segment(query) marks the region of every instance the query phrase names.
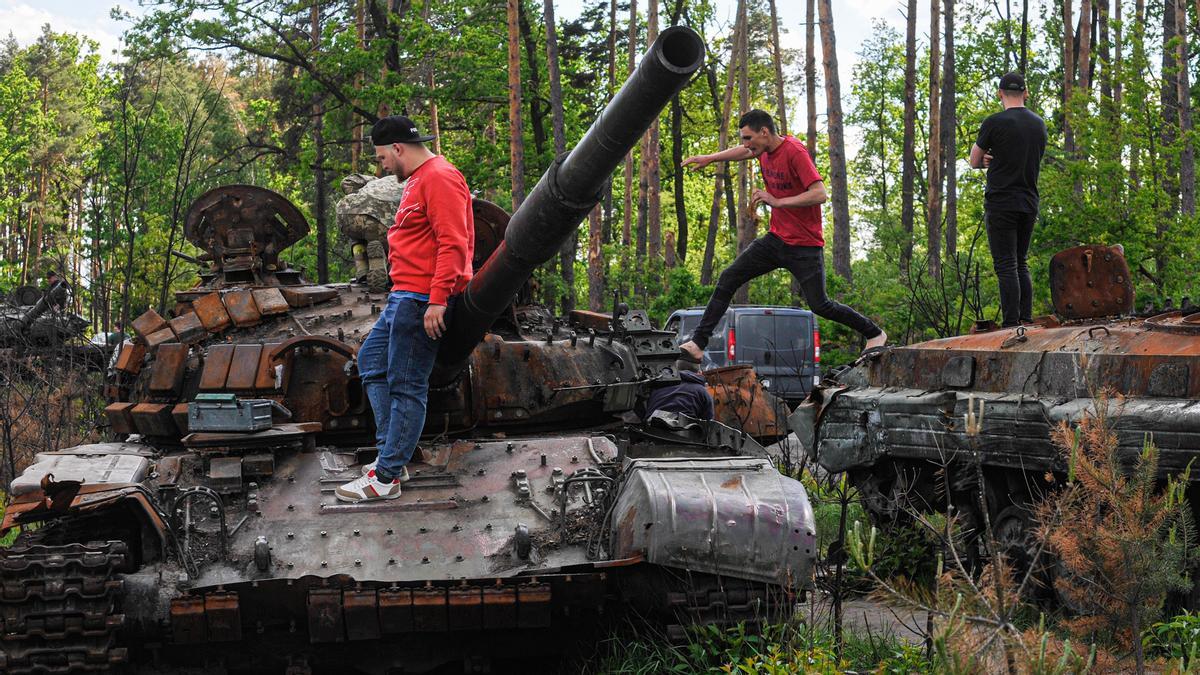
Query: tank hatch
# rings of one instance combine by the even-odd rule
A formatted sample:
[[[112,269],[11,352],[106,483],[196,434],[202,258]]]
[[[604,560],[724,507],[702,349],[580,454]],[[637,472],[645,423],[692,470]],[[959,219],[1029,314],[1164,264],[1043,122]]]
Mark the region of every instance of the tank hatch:
[[[281,252],[305,236],[310,231],[306,219],[292,203],[278,193],[256,186],[236,184],[216,188],[205,193],[193,202],[186,216],[184,232],[188,240],[205,251],[199,258],[210,264],[210,270],[201,273],[202,285],[211,288],[247,285],[296,285],[305,283],[299,271],[292,269],[278,256]]]

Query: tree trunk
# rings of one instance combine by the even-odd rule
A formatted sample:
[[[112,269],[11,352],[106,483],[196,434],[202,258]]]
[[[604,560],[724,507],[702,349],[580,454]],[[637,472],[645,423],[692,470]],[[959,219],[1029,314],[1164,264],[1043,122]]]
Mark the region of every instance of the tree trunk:
[[[642,156],[642,183],[645,187],[644,195],[646,234],[646,263],[651,270],[657,269],[662,253],[660,182],[660,123],[657,116],[643,137]],[[659,0],[649,0],[646,42],[648,46],[658,37],[659,10]]]
[[[426,81],[429,95],[428,102],[430,133],[434,135],[433,146],[433,152],[440,155],[442,151],[441,142],[440,125],[437,102],[434,92],[435,88],[435,69],[436,59],[427,59],[426,66],[428,70]],[[422,19],[429,25],[431,7],[433,0],[424,0],[422,11]]]
[[[1090,69],[1092,37],[1091,33],[1092,21],[1092,0],[1082,0],[1080,12],[1080,24],[1078,40],[1078,46],[1079,56],[1077,64],[1079,72],[1079,88],[1083,91],[1085,96],[1090,96],[1091,74]]]
[[[805,51],[805,75],[807,115],[806,147],[815,162],[817,138],[816,85],[815,44],[815,0],[806,0]]]
[[[616,90],[616,70],[617,38],[617,0],[610,0],[608,52],[607,87],[608,97],[610,101]],[[604,192],[604,217],[602,242],[607,243],[613,241],[613,234],[612,230],[614,217],[612,181],[607,181]]]
[[[1105,69],[1111,73],[1110,78],[1112,82],[1112,96],[1114,119],[1120,114],[1123,95],[1123,78],[1120,73],[1123,63],[1123,47],[1122,0],[1116,0],[1114,7],[1113,59],[1111,68]]]
[[[779,135],[787,135],[787,126],[786,101],[781,53],[782,49],[780,42],[776,0],[768,0],[771,20],[772,40],[772,52],[775,75],[775,87],[777,99],[777,114],[776,119]]]
[[[328,244],[326,216],[327,187],[324,173],[325,153],[323,135],[323,118],[324,114],[322,96],[318,93],[312,108],[313,122],[314,164],[313,169],[315,188],[314,218],[316,222],[317,248],[317,269],[318,283],[324,284],[329,282],[328,267]],[[319,48],[320,40],[320,1],[316,0],[311,9],[311,36],[314,53]]]
[[[1181,141],[1183,145],[1180,155],[1180,211],[1186,216],[1193,216],[1195,212],[1195,180],[1194,147],[1191,140],[1192,122],[1191,100],[1188,70],[1187,21],[1187,7],[1184,0],[1173,0],[1178,36],[1175,53],[1178,73],[1178,87],[1179,117],[1178,121]]]
[[[946,186],[945,199],[945,252],[948,259],[957,255],[957,186],[956,85],[954,39],[954,18],[955,0],[944,0],[945,18],[945,40],[943,64],[943,83],[940,118],[941,130],[942,160]]]
[[[628,248],[632,241],[633,180],[633,154],[631,150],[627,155],[624,164],[623,227],[622,245]],[[630,17],[628,33],[628,73],[632,73],[636,67],[637,35],[637,0],[630,0]]]
[[[1074,39],[1072,26],[1073,22],[1073,0],[1062,0],[1063,34],[1063,77],[1062,90],[1063,112],[1064,150],[1069,157],[1074,154],[1074,133],[1071,127],[1070,103],[1074,79]]]
[[[520,206],[525,197],[524,176],[524,143],[522,130],[521,107],[522,102],[521,83],[519,20],[519,0],[507,0],[508,56],[508,63],[510,152],[512,207],[514,211]]]
[[[560,156],[566,152],[566,146],[562,88],[559,64],[556,23],[554,11],[553,0],[544,0],[544,18],[546,29],[547,51],[547,67],[549,83],[552,128],[555,156]],[[564,285],[564,293],[561,300],[562,312],[566,314],[575,308],[574,263],[578,241],[577,235],[573,235],[564,243],[560,255],[560,270]]]
[[[834,224],[834,241],[833,262],[834,270],[848,282],[852,281],[850,249],[850,230],[847,185],[847,175],[843,128],[843,115],[840,94],[840,85],[831,0],[818,0],[827,104],[828,108],[827,120],[832,208]]]
[[[597,206],[589,215],[588,277],[588,306],[590,311],[602,311],[604,307],[605,289],[604,272],[605,268],[602,251],[602,230],[601,207]]]
[[[685,198],[684,171],[682,167],[684,138],[682,129],[683,109],[679,94],[672,99],[671,133],[672,139],[672,173],[677,236],[674,253],[669,256],[670,263],[667,267],[673,267],[676,259],[680,262],[686,261],[689,232],[688,215]]]
[[[939,102],[940,88],[940,44],[941,40],[939,0],[932,0],[930,4],[931,15],[930,46],[930,68],[928,97],[929,121],[927,164],[927,193],[926,208],[927,230],[927,265],[931,276],[938,280],[941,276],[941,125],[941,107]]]
[[[737,197],[738,226],[737,231],[737,248],[739,255],[752,242],[756,235],[756,215],[752,210],[749,197],[751,180],[749,162],[739,162],[737,177],[738,184]],[[739,99],[739,109],[744,112],[750,110],[750,97],[748,75],[748,15],[747,0],[739,0],[737,8],[737,22],[740,27],[737,31],[738,41],[737,52],[738,64],[737,68]],[[734,295],[734,303],[747,303],[749,298],[749,284],[744,284]]]
[[[518,27],[525,50],[530,76],[528,91],[531,93],[526,98],[530,115],[530,123],[535,149],[535,154],[539,161],[545,154],[547,138],[545,127],[546,118],[549,112],[545,105],[541,95],[540,81],[541,69],[538,62],[538,47],[525,11],[525,7],[522,2],[518,7]],[[550,261],[549,266],[553,267],[554,263]]]
[[[1100,86],[1102,101],[1106,110],[1110,109],[1113,96],[1112,85],[1113,81],[1112,64],[1110,51],[1109,0],[1098,0],[1099,20],[1099,54],[1102,65],[1100,80]]]
[[[351,173],[358,172],[359,168],[364,137],[363,128],[363,121],[355,114],[351,112],[351,131],[352,135],[350,169]],[[359,50],[366,50],[365,0],[357,0],[355,12],[356,22],[356,43]],[[355,74],[355,85],[356,91],[362,91],[363,85],[363,76],[361,72]],[[361,105],[361,101],[356,100],[356,105]],[[426,0],[427,5],[431,0]]]
[[[1161,77],[1162,81],[1160,93],[1161,120],[1162,174],[1161,185],[1168,198],[1162,208],[1156,223],[1155,255],[1156,270],[1161,281],[1167,266],[1167,254],[1165,244],[1170,236],[1172,222],[1178,215],[1179,193],[1179,155],[1174,152],[1178,139],[1179,109],[1179,75],[1176,55],[1171,43],[1177,37],[1176,11],[1164,11],[1163,20]],[[1171,10],[1173,5],[1168,1],[1166,9]]]
[[[913,236],[915,215],[914,202],[914,186],[916,170],[915,149],[916,92],[917,85],[916,72],[916,30],[917,0],[908,0],[906,37],[902,158],[901,219],[904,236],[900,253],[900,268],[902,276],[907,275],[910,268],[913,251]]]
[[[1019,71],[1023,76],[1026,74],[1028,66],[1028,37],[1029,15],[1029,0],[1022,0],[1022,7],[1020,41],[1020,52]]]
[[[716,173],[705,251],[701,271],[701,283],[705,285],[712,283],[716,239],[720,222],[720,208],[723,192],[728,214],[727,219],[732,227],[736,227],[737,219],[732,191],[732,181],[727,161],[721,164]],[[719,122],[718,127],[718,148],[724,149],[728,141],[728,133],[730,122],[735,71],[736,49],[739,40],[736,36],[736,31],[740,30],[740,26],[735,26],[735,39],[731,43],[730,61],[726,75],[726,81],[723,98],[718,99],[715,63],[711,63],[707,75],[714,113]]]

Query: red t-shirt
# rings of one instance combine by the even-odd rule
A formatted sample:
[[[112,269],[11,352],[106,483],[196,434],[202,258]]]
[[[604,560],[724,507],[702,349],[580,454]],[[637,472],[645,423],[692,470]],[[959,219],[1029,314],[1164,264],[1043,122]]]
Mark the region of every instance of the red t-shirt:
[[[428,294],[430,305],[446,305],[449,296],[462,292],[472,277],[471,263],[474,245],[474,228],[471,198],[464,176],[442,156],[436,156],[422,164],[407,180],[394,223],[388,232],[390,274],[394,291],[400,290]]]
[[[767,192],[775,197],[790,197],[804,192],[814,183],[822,179],[804,145],[792,136],[785,136],[782,144],[773,151],[761,154],[759,158],[760,168]],[[820,247],[824,245],[821,207],[817,205],[796,208],[772,208],[769,230],[789,245]]]

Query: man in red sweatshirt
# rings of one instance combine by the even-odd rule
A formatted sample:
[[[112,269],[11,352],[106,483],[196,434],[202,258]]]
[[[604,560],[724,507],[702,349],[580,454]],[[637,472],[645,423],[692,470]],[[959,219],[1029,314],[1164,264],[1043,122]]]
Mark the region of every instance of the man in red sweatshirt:
[[[432,153],[424,144],[434,137],[420,134],[415,124],[405,116],[388,116],[376,122],[371,133],[377,159],[385,170],[406,183],[395,220],[388,233],[389,265],[392,289],[386,306],[358,352],[358,368],[375,417],[378,459],[365,467],[361,477],[335,489],[337,500],[353,502],[400,497],[401,483],[409,478],[407,469],[424,424],[429,380],[438,346],[457,298],[472,277],[474,230],[470,191],[462,174],[443,157]]]
[[[739,288],[753,279],[780,268],[786,269],[797,279],[811,311],[820,316],[853,328],[864,337],[866,350],[878,350],[886,343],[887,335],[879,326],[852,308],[832,300],[826,295],[823,248],[824,244],[821,205],[828,199],[824,183],[804,145],[792,136],[779,136],[770,114],[756,109],[742,115],[738,123],[741,144],[711,154],[689,157],[681,165],[702,168],[714,162],[745,161],[757,157],[766,189],[755,189],[751,197],[753,207],[765,202],[771,209],[769,232],[750,243],[721,274],[701,319],[689,340],[680,346],[683,357],[700,364],[712,333]]]

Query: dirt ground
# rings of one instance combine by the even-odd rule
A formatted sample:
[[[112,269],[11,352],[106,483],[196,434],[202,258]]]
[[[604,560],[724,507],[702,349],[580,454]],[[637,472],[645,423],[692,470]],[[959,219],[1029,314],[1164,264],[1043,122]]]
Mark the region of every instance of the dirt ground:
[[[844,599],[842,608],[844,627],[863,635],[894,636],[912,644],[924,644],[927,618],[926,612],[891,606],[870,599],[858,597]],[[833,604],[831,595],[813,592],[809,602],[800,604],[799,613],[814,625],[828,625],[832,620]]]

